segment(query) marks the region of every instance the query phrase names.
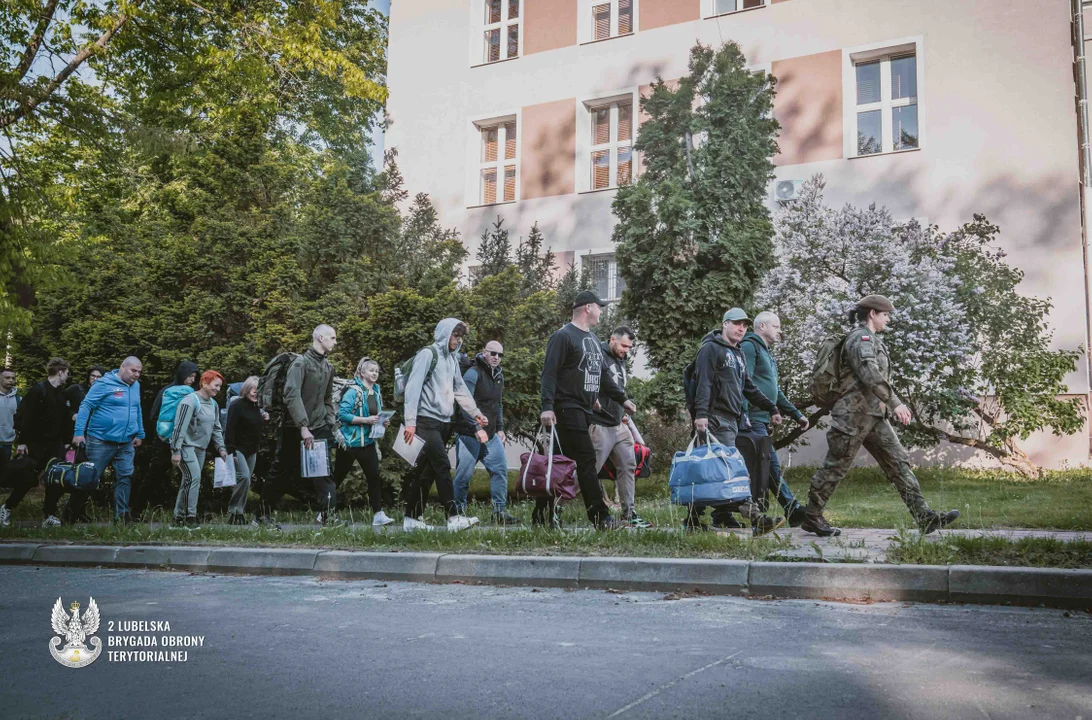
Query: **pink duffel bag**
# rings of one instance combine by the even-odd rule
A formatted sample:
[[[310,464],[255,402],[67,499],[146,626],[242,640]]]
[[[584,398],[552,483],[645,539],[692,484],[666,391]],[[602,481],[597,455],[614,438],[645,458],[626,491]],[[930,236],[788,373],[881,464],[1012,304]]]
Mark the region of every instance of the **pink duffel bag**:
[[[520,477],[515,490],[517,497],[552,497],[562,500],[572,500],[579,492],[576,476],[577,468],[575,461],[561,454],[543,454],[552,452],[556,438],[556,428],[551,424],[549,437],[543,445],[543,430],[541,426],[532,452],[521,454],[521,464]]]

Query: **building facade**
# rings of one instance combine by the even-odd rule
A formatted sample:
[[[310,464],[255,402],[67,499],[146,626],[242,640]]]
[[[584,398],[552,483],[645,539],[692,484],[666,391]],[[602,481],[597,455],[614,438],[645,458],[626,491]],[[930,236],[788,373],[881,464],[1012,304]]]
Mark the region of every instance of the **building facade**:
[[[471,251],[489,225],[501,216],[514,236],[525,235],[536,221],[562,264],[589,264],[601,294],[616,299],[624,288],[613,257],[611,203],[617,190],[639,174],[640,160],[632,147],[640,123],[639,98],[658,77],[668,81],[684,76],[693,43],[738,42],[750,64],[778,78],[774,112],[782,127],[770,199],[819,172],[827,178],[827,202],[886,205],[896,219],[914,217],[949,231],[981,212],[1002,229],[1001,242],[1011,261],[1025,271],[1024,292],[1053,298],[1052,327],[1057,347],[1087,346],[1089,322],[1071,0],[987,3],[976,0],[425,0],[391,3],[387,147],[396,148],[407,188],[431,194],[444,224],[458,228]],[[1034,461],[1050,466],[1085,464],[1089,459],[1088,432],[1068,438],[1033,437],[1027,445]],[[1088,366],[1085,362],[1066,380],[1073,395],[1089,396]],[[820,441],[808,455],[823,451]]]

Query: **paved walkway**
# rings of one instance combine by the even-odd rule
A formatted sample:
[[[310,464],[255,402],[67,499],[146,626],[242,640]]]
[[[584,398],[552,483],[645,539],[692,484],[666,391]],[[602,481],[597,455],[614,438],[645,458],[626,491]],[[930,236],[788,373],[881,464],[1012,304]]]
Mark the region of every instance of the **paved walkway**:
[[[799,529],[786,527],[776,531],[777,536],[790,538],[794,548],[777,552],[776,556],[791,560],[838,561],[881,563],[886,561],[886,552],[892,540],[900,535],[900,530],[865,528],[843,528],[839,537],[821,538]],[[925,537],[928,542],[936,542],[948,536],[971,537],[997,537],[1015,541],[1025,538],[1050,538],[1065,542],[1080,541],[1092,542],[1092,531],[1061,531],[1022,529],[946,529]],[[357,523],[350,526],[353,532],[381,532],[387,534],[403,533],[400,522],[376,530],[369,524]],[[286,523],[279,526],[284,531],[320,531],[319,525]],[[214,527],[218,530],[241,531],[253,530],[253,526],[235,526],[217,523],[206,523],[203,527]],[[749,537],[749,530],[719,530],[717,534]],[[37,522],[15,521],[12,526],[27,528],[38,527]],[[150,529],[163,529],[171,527],[164,523],[150,523]],[[479,528],[503,531],[507,528],[484,524]],[[189,532],[184,529],[176,529],[179,539],[184,540]],[[587,530],[591,527],[569,526],[570,531]],[[110,527],[109,523],[94,523],[87,527]],[[902,531],[913,537],[919,535],[917,530]]]

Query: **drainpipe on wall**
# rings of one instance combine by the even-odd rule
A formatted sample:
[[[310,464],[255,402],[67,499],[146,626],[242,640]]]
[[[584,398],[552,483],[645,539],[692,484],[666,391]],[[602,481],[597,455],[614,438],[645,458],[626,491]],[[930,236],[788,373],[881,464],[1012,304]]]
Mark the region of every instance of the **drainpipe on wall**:
[[[1087,192],[1092,183],[1092,142],[1090,136],[1088,88],[1086,71],[1085,34],[1083,10],[1084,0],[1071,0],[1072,16],[1072,39],[1075,59],[1074,76],[1076,87],[1076,106],[1078,123],[1080,176],[1079,191],[1082,228],[1082,257],[1084,272],[1084,287],[1086,318],[1085,325],[1085,348],[1086,370],[1089,386],[1086,392],[1086,413],[1092,410],[1092,347],[1092,301],[1090,283],[1089,250],[1089,221],[1087,203]],[[1092,453],[1092,429],[1090,429],[1090,453]]]

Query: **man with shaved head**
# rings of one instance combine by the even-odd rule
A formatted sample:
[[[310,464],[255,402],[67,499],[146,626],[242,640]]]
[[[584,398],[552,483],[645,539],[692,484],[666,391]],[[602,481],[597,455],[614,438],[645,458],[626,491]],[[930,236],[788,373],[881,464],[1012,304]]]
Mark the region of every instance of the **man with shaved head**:
[[[507,463],[504,445],[505,441],[502,394],[503,390],[503,374],[500,366],[504,354],[502,344],[495,340],[487,343],[463,375],[464,382],[478,407],[489,421],[484,430],[487,437],[487,443],[480,443],[477,436],[480,427],[465,411],[459,410],[456,415],[455,430],[458,436],[456,442],[457,466],[454,478],[455,502],[460,512],[465,515],[469,485],[474,470],[480,461],[490,473],[490,485],[493,522],[500,525],[520,524],[518,520],[506,511],[507,497]]]
[[[328,454],[333,440],[337,407],[333,399],[334,370],[327,357],[337,344],[336,331],[328,325],[320,324],[312,331],[312,346],[293,360],[286,371],[283,392],[286,415],[278,437],[276,476],[263,493],[263,503],[266,508],[265,520],[271,522],[270,514],[275,510],[286,489],[296,484],[301,473],[301,445],[309,449],[313,447],[315,440],[325,440]],[[344,523],[333,516],[337,506],[337,491],[331,475],[312,478],[320,510],[316,519],[321,525],[340,525]]]
[[[135,452],[145,436],[141,409],[139,380],[142,373],[142,362],[138,357],[128,356],[118,369],[108,373],[92,385],[80,405],[76,420],[72,445],[77,446],[85,443],[88,460],[94,464],[100,475],[112,464],[115,471],[115,522],[132,523],[129,504]],[[79,520],[83,515],[82,502],[74,495],[78,508],[70,504],[65,513],[70,520]]]

